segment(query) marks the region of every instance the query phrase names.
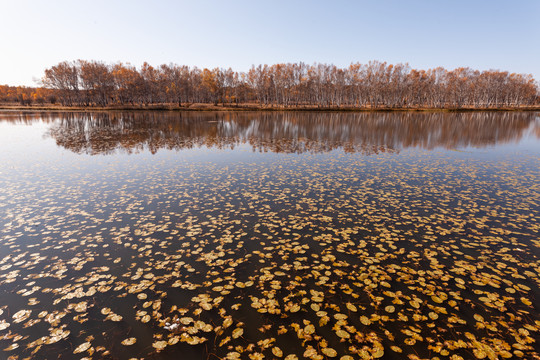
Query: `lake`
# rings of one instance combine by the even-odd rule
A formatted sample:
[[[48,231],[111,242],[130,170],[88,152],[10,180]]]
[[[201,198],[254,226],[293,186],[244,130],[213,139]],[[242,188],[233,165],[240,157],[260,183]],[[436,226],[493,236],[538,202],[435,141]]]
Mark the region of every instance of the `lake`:
[[[2,111],[0,119],[0,358],[14,359],[307,359],[462,359],[539,358],[540,314],[540,114],[532,112],[458,112],[454,113],[388,112],[31,112]]]

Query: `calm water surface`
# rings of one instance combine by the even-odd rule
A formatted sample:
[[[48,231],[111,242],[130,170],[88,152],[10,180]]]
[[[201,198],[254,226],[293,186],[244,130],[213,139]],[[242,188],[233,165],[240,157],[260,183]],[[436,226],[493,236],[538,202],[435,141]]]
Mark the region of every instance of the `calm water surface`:
[[[462,359],[539,358],[540,302],[540,115],[535,113],[165,113],[138,112],[52,113],[0,112],[0,359],[8,359],[299,359]]]

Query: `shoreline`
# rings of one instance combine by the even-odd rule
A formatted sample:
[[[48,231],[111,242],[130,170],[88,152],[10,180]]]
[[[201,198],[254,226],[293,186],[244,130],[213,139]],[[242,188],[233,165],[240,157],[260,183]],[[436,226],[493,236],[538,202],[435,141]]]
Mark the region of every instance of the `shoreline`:
[[[186,112],[214,112],[218,111],[229,112],[246,112],[250,111],[257,112],[487,112],[534,111],[540,111],[540,106],[489,108],[474,108],[470,107],[460,108],[389,108],[329,107],[299,107],[295,106],[291,107],[269,107],[253,105],[225,106],[217,105],[199,104],[188,106],[157,105],[153,106],[93,106],[53,106],[41,105],[37,106],[29,105],[0,105],[0,111],[76,111],[80,112],[109,111],[157,111]]]

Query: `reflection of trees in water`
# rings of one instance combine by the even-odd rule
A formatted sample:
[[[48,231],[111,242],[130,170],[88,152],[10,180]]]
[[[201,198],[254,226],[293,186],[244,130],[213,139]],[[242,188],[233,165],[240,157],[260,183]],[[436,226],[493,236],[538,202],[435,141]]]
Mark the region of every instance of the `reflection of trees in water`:
[[[324,152],[339,148],[349,152],[373,153],[383,151],[398,151],[403,148],[418,147],[429,149],[437,147],[454,148],[471,146],[478,147],[519,140],[528,129],[532,128],[535,135],[540,136],[540,123],[537,114],[528,112],[415,113],[410,112],[396,113],[337,113],[287,112],[282,113],[246,112],[196,113],[188,112],[97,112],[93,113],[60,113],[20,114],[16,117],[0,115],[0,120],[22,122],[41,120],[51,123],[48,135],[54,138],[59,145],[78,153],[98,154],[118,151],[137,152],[146,149],[155,152],[160,149],[186,149],[203,146],[229,150],[240,144],[250,144],[255,151],[263,151],[297,153],[310,152]]]

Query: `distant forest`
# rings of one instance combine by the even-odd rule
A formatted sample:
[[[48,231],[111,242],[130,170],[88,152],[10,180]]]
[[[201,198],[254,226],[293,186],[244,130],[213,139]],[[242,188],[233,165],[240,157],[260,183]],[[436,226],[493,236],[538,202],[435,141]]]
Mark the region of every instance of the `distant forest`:
[[[99,61],[78,60],[73,62],[62,62],[46,70],[39,88],[0,86],[0,102],[6,103],[37,104],[58,104],[64,106],[97,106],[102,107],[120,105],[142,106],[153,105],[169,105],[181,107],[188,107],[194,104],[210,104],[231,107],[251,104],[259,107],[290,108],[364,108],[368,109],[389,108],[508,108],[538,105],[540,101],[538,84],[532,76],[495,70],[482,71],[466,68],[447,70],[441,67],[425,70],[412,69],[409,65],[372,61],[367,64],[354,63],[343,69],[330,64],[316,63],[312,65],[297,63],[252,66],[247,72],[237,72],[229,68],[200,69],[196,67],[172,64],[154,67],[145,62],[140,68],[124,63],[109,64]]]

